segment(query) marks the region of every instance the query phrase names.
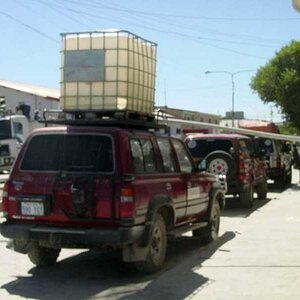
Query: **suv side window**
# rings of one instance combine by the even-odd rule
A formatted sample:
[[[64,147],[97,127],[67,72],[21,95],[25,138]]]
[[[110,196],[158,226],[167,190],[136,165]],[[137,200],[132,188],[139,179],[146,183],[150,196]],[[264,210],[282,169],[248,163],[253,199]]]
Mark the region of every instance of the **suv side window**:
[[[246,146],[251,157],[252,156],[253,156],[254,153],[255,155],[255,150],[254,145],[252,139],[248,139],[245,141],[246,145]]]
[[[248,143],[247,145],[247,140],[241,139],[240,138],[239,143],[240,151],[245,154],[245,155],[250,156],[249,145]]]
[[[157,143],[162,157],[164,170],[167,172],[175,172],[176,168],[176,164],[174,154],[169,140],[167,139],[157,138]]]
[[[148,139],[141,139],[133,138],[135,139],[130,139],[130,144],[132,163],[133,168],[134,172],[139,173],[145,172],[147,173],[156,172],[157,170],[155,163],[153,147],[151,141]]]
[[[181,172],[184,172],[191,173],[193,169],[193,165],[185,148],[182,143],[177,140],[173,140],[173,144],[176,152],[180,167]]]

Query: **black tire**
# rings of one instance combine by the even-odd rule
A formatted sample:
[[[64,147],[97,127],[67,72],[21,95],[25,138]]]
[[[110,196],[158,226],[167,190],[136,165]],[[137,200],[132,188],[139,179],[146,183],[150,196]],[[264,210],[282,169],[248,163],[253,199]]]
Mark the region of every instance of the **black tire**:
[[[160,214],[157,214],[154,221],[150,240],[148,253],[145,261],[140,261],[135,263],[136,268],[140,271],[144,273],[152,273],[158,271],[162,266],[165,260],[167,245],[167,235],[165,222],[163,218]]]
[[[267,198],[268,186],[267,180],[264,180],[263,182],[258,185],[257,185],[256,189],[257,193],[257,198],[260,199],[265,199]]]
[[[194,230],[193,231],[193,236],[199,238],[203,243],[207,244],[217,239],[219,234],[220,221],[221,211],[220,206],[217,200],[214,200],[212,206],[211,210],[210,215],[209,223],[207,227]]]
[[[32,263],[39,267],[42,266],[49,266],[55,264],[60,253],[61,249],[43,247],[36,244],[35,244],[29,249],[28,256],[29,258]]]
[[[226,175],[227,181],[236,177],[236,168],[234,159],[232,155],[224,151],[214,151],[205,157],[205,159],[207,163],[207,167],[208,171],[212,173],[217,175],[222,174]],[[215,162],[221,162],[220,164],[221,168],[220,172],[211,165]],[[223,168],[224,164],[228,165]],[[224,170],[221,169],[226,169],[226,173]]]
[[[253,205],[253,187],[251,183],[250,183],[247,188],[242,188],[241,192],[240,190],[239,198],[241,206],[247,208],[251,208]]]
[[[282,174],[274,179],[274,187],[280,189],[284,189],[286,186],[286,172],[284,171],[283,170]]]

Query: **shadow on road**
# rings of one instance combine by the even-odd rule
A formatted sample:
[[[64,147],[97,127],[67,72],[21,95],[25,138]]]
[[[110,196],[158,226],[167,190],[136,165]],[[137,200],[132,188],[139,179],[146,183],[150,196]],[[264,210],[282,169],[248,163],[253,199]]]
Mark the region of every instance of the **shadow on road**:
[[[255,199],[252,208],[245,208],[241,207],[240,203],[238,199],[239,198],[229,197],[227,195],[226,200],[226,206],[222,213],[222,216],[228,217],[232,217],[241,218],[239,217],[245,218],[249,217],[252,213],[258,210],[269,202],[272,201],[272,198],[262,199]]]
[[[273,201],[279,198],[281,193],[285,192],[287,189],[291,189],[295,190],[300,189],[300,188],[299,184],[293,184],[287,185],[285,189],[280,189],[277,187],[275,187],[273,183],[268,183],[268,195],[267,199],[257,199],[256,194],[255,194],[253,207],[251,208],[245,208],[241,207],[238,197],[228,196],[227,194],[226,199],[226,205],[225,209],[222,213],[222,216],[229,217],[235,217],[239,218],[241,217],[245,218],[249,217],[252,213],[258,210],[267,204],[268,202]]]
[[[164,269],[156,274],[146,275],[137,272],[132,265],[121,263],[119,252],[114,251],[106,252],[87,251],[60,261],[55,266],[44,268],[32,268],[27,276],[19,276],[14,280],[2,286],[1,289],[6,289],[9,294],[32,299],[40,299],[44,300],[53,299],[72,299],[72,300],[93,298],[120,299],[182,299],[202,288],[209,283],[209,279],[198,274],[203,262],[208,259],[223,245],[235,237],[234,232],[225,232],[218,240],[213,242],[206,246],[202,246],[195,237],[183,237],[169,242],[167,257]],[[193,270],[198,269],[197,273]]]

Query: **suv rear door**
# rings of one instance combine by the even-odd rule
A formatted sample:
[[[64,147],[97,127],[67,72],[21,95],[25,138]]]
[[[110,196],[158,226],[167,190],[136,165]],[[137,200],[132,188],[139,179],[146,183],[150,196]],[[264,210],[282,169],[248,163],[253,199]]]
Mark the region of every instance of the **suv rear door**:
[[[112,198],[113,196],[112,179],[115,168],[113,138],[107,134],[82,133],[76,132],[58,131],[53,133],[34,134],[26,144],[24,154],[21,160],[19,168],[14,168],[13,182],[16,200],[16,215],[38,216],[40,221],[67,222],[75,218],[113,218]],[[36,210],[35,203],[40,203],[41,211]]]

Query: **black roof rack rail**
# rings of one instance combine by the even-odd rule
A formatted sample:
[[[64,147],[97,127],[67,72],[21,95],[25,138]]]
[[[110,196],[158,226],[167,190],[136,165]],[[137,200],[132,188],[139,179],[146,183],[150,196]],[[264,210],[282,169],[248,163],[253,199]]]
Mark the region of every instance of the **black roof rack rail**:
[[[144,114],[139,112],[129,111],[105,111],[87,110],[83,111],[79,110],[44,110],[42,123],[45,123],[45,127],[50,124],[61,125],[88,126],[112,126],[135,129],[155,129],[155,130],[166,127],[165,125],[159,124],[157,117],[153,114]]]

